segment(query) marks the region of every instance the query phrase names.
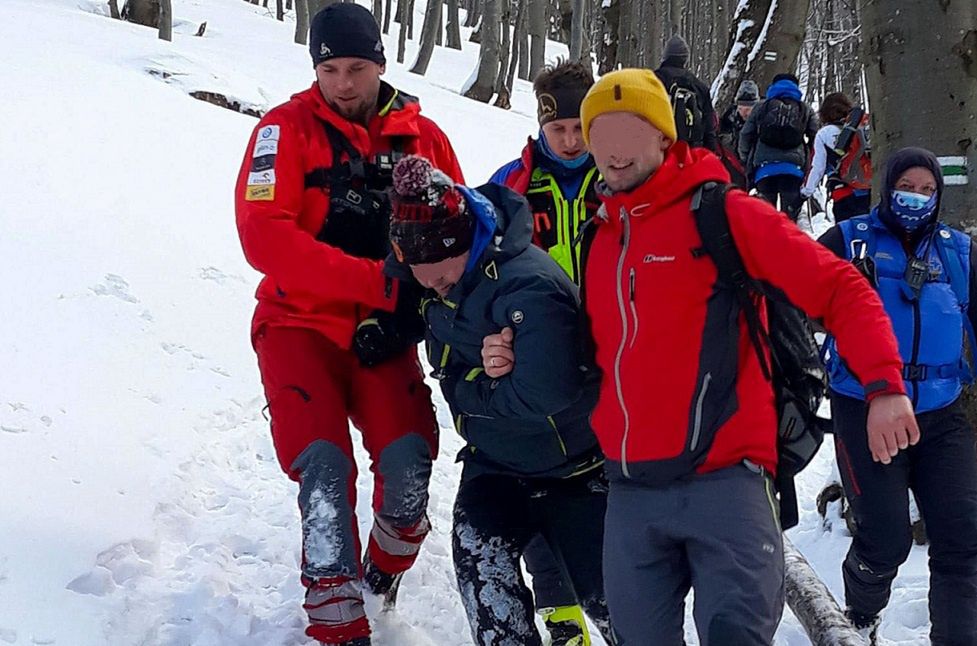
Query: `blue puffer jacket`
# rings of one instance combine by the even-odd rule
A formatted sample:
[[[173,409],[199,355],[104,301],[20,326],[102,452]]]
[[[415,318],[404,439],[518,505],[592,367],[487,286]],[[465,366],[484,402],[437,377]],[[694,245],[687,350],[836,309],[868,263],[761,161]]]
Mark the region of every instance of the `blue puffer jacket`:
[[[476,189],[496,210],[496,229],[488,244],[445,298],[428,299],[421,305],[428,327],[426,338],[427,353],[459,431],[467,444],[458,457],[466,462],[465,478],[492,471],[526,477],[566,477],[596,468],[604,462],[589,422],[599,388],[599,373],[584,361],[583,328],[576,285],[547,253],[531,244],[532,224],[526,200],[503,186],[489,184]],[[503,378],[491,379],[482,370],[481,350],[483,338],[508,326],[514,330],[515,369]],[[387,273],[403,277],[410,270],[388,257]],[[492,218],[478,217],[480,228]],[[469,196],[469,207],[480,208]]]
[[[905,365],[904,376],[907,391],[918,413],[944,408],[958,398],[962,390],[962,380],[969,375],[962,350],[971,292],[971,238],[939,222],[915,245],[914,256],[925,265],[927,275],[916,297],[906,278],[909,260],[902,241],[882,222],[876,209],[869,215],[854,218],[837,225],[843,239],[844,258],[866,255],[874,258],[878,280],[877,290],[892,321]],[[830,387],[835,393],[864,400],[864,392],[835,349],[833,340],[828,340]]]

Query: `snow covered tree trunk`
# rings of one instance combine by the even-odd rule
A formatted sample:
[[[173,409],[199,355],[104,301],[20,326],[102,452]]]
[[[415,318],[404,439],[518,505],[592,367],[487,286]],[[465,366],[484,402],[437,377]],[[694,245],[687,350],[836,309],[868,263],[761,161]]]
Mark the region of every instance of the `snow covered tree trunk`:
[[[461,43],[459,15],[459,0],[448,0],[447,3],[446,47],[452,49],[461,50],[462,46]]]
[[[528,4],[528,11],[530,42],[530,54],[529,77],[534,80],[545,64],[545,44],[547,32],[547,9],[546,0],[525,0]]]
[[[497,80],[499,64],[499,39],[500,31],[499,0],[484,0],[481,26],[481,42],[476,74],[473,82],[463,91],[464,96],[478,101],[487,103],[493,96]]]
[[[427,1],[418,54],[410,72],[422,75],[426,74],[434,48],[439,28],[442,11],[442,0],[427,0]]]
[[[761,39],[765,32],[766,20],[771,4],[771,0],[745,0],[738,5],[732,20],[728,45],[724,62],[712,85],[711,92],[714,104],[720,111],[733,102],[737,88],[743,79],[750,77],[748,70],[753,53],[762,44]],[[759,90],[764,91],[765,87],[761,85]]]
[[[786,537],[784,537],[785,583],[787,603],[807,633],[813,646],[868,646],[865,640],[856,633],[838,606],[830,592],[803,556]]]
[[[941,200],[941,216],[950,223],[973,232],[977,227],[977,4],[971,1],[926,3],[915,0],[890,0],[883,5],[862,0],[861,11],[865,64],[873,126],[872,147],[876,196],[885,162],[890,153],[904,146],[920,146],[932,150],[940,159],[947,185]]]
[[[586,4],[585,0],[572,0],[571,8],[571,23],[569,49],[569,54],[570,60],[577,61],[582,59],[585,35],[585,27],[584,23],[586,12]]]
[[[309,27],[309,17],[307,0],[295,0],[296,23],[294,37],[294,42],[303,45],[308,45]]]
[[[158,38],[170,42],[172,41],[172,7],[171,0],[160,0],[160,6],[159,27]]]

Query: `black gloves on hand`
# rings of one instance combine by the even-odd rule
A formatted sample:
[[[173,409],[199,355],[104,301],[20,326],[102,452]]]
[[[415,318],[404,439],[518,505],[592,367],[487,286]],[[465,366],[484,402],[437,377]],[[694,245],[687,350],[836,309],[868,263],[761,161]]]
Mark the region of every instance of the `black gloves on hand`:
[[[424,290],[415,282],[400,281],[397,301],[394,312],[376,310],[366,319],[359,324],[353,337],[352,348],[364,367],[373,367],[402,353],[423,339],[425,328],[425,323],[420,313],[420,303]]]

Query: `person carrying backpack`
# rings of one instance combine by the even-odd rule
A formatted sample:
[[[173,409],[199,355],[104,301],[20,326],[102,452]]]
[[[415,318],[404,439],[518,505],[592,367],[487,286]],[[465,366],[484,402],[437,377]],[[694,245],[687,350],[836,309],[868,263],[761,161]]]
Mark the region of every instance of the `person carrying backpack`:
[[[856,379],[857,367],[840,359],[834,339],[828,340],[831,401],[836,451],[841,476],[857,528],[842,568],[848,617],[875,645],[881,612],[888,603],[892,582],[913,545],[907,491],[912,490],[926,527],[929,543],[931,644],[938,646],[977,644],[977,455],[974,433],[965,416],[960,399],[963,387],[974,374],[963,353],[965,338],[974,347],[973,327],[977,324],[977,263],[970,236],[939,221],[944,184],[939,163],[931,151],[904,147],[887,160],[881,200],[871,213],[844,221],[826,232],[819,241],[833,252],[861,269],[878,293],[892,321],[901,352],[903,385],[912,399],[920,430],[918,441],[890,447],[888,460],[877,440],[865,432],[877,412],[865,406],[866,393]]]
[[[695,591],[695,620],[701,645],[771,644],[784,604],[784,559],[771,478],[778,468],[778,425],[774,394],[754,345],[732,278],[721,277],[700,235],[694,212],[707,184],[728,184],[729,177],[716,155],[675,141],[675,122],[666,88],[650,70],[626,69],[608,73],[591,88],[581,106],[584,135],[604,179],[598,190],[603,206],[584,270],[585,305],[603,379],[591,422],[605,455],[610,488],[605,530],[605,588],[614,627],[628,643],[681,644],[684,638],[684,602],[690,587]],[[731,188],[723,198],[723,212],[748,277],[768,284],[836,334],[845,358],[866,385],[872,411],[869,434],[898,445],[916,430],[911,404],[905,395],[898,347],[880,300],[854,267],[836,258],[763,201]]]
[[[847,96],[839,92],[826,95],[819,107],[819,115],[823,126],[816,134],[812,164],[801,193],[806,198],[811,196],[827,174],[828,180],[828,190],[835,222],[839,223],[858,215],[868,214],[870,207],[871,163],[867,128],[868,116],[860,109],[855,109]],[[845,133],[844,141],[840,142],[840,134]]]
[[[713,152],[718,152],[718,142],[716,134],[717,118],[713,107],[709,89],[688,67],[690,52],[688,45],[680,35],[673,35],[666,44],[661,64],[655,73],[668,90],[676,120],[677,138],[694,147],[704,147]]]
[[[727,108],[720,119],[718,139],[719,155],[730,174],[733,182],[738,188],[746,189],[748,185],[746,175],[745,160],[739,157],[738,145],[740,133],[749,116],[759,101],[759,89],[754,81],[747,79],[742,82],[737,91],[734,103]]]
[[[747,159],[747,172],[752,186],[756,188],[759,196],[776,206],[796,222],[803,202],[800,191],[808,164],[809,153],[818,129],[818,119],[811,107],[803,101],[796,75],[785,73],[776,75],[767,91],[765,100],[752,111],[741,132],[738,147],[741,158]]]

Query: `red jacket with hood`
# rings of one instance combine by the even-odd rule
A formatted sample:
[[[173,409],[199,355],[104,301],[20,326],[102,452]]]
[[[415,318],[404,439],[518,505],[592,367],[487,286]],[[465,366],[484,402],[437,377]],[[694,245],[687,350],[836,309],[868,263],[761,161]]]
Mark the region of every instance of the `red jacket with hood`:
[[[333,153],[322,122],[327,121],[337,128],[365,159],[392,150],[392,137],[401,138],[404,152],[422,155],[460,184],[464,181],[456,156],[445,134],[430,120],[420,115],[420,106],[415,98],[400,93],[385,83],[381,85],[380,102],[383,107],[366,128],[341,117],[328,106],[315,82],[311,88],[293,96],[290,101],[268,112],[253,131],[235,188],[237,227],[246,258],[253,267],[265,275],[257,290],[258,303],[252,323],[252,335],[265,324],[314,328],[343,348],[349,348],[355,327],[374,309],[394,310],[398,287],[383,275],[383,262],[356,257],[315,239],[329,214],[329,189],[305,187],[305,175],[314,169],[333,166]],[[270,176],[256,178],[252,168],[254,158],[273,154]]]
[[[702,245],[690,207],[696,188],[707,181],[728,182],[728,175],[720,160],[710,152],[679,143],[670,147],[663,164],[644,184],[630,192],[601,195],[603,206],[585,271],[586,305],[596,345],[596,360],[604,375],[592,423],[608,460],[611,477],[659,485],[698,472],[714,471],[746,460],[776,471],[776,415],[772,388],[763,375],[743,318],[730,289],[717,289],[717,270],[709,257],[700,252]],[[792,302],[825,325],[837,338],[840,351],[871,393],[903,393],[902,363],[889,320],[874,290],[851,264],[841,261],[768,204],[737,190],[729,191],[726,208],[733,236],[750,275],[783,291]],[[704,459],[696,464],[688,456],[707,447]]]

